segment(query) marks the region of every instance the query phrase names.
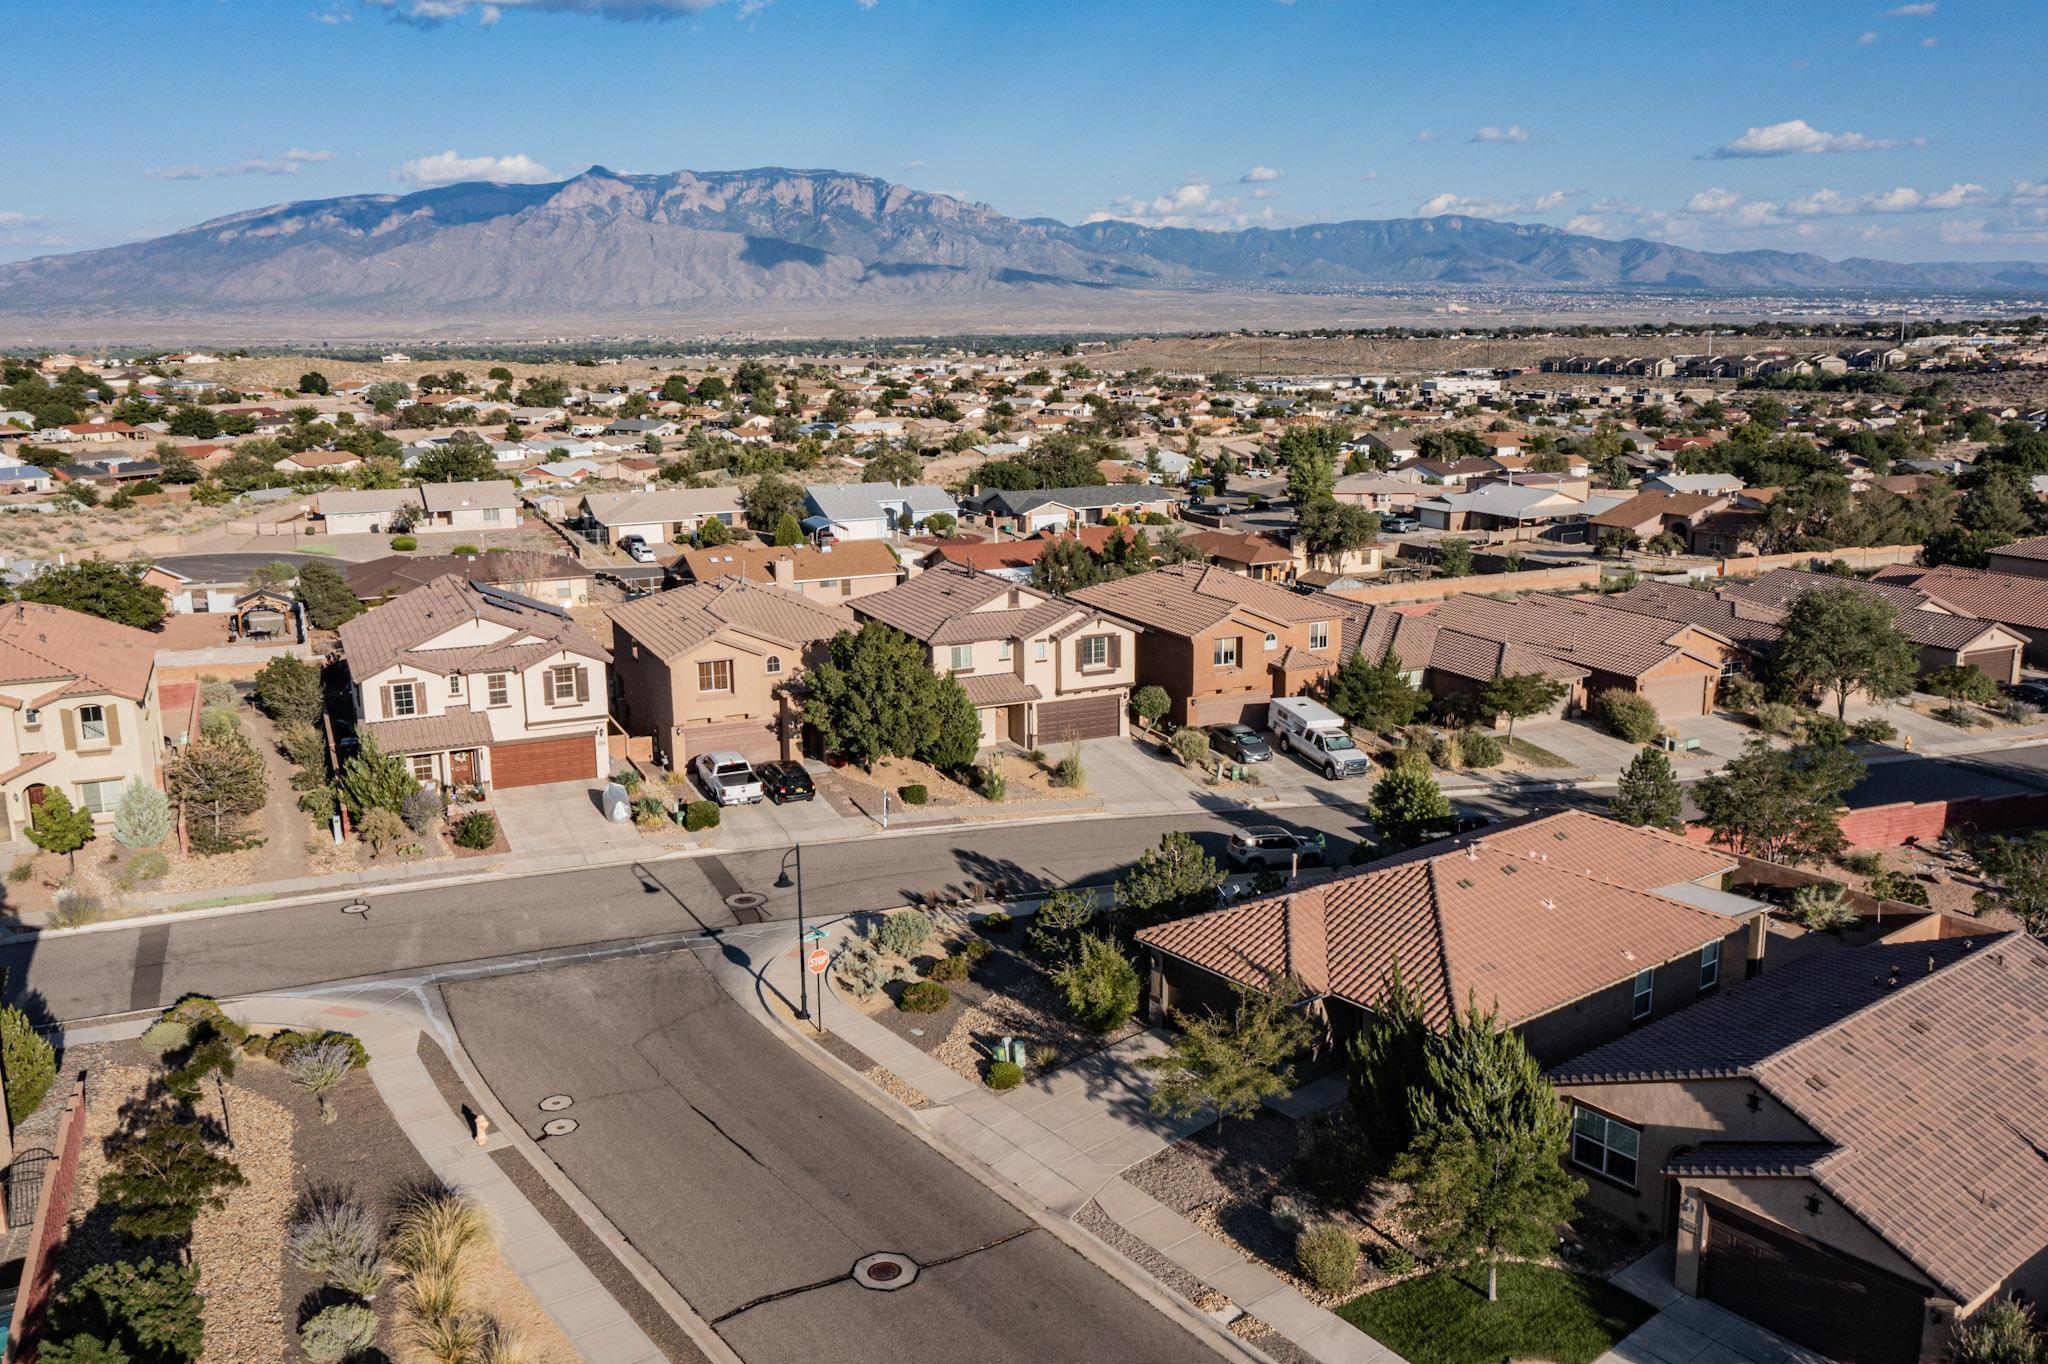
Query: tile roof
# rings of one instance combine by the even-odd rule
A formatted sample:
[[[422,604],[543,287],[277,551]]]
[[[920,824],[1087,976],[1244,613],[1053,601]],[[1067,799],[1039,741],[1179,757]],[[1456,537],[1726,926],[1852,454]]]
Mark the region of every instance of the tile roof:
[[[488,746],[493,735],[487,714],[475,710],[449,710],[439,715],[363,723],[358,727],[373,737],[382,753],[401,755]]]
[[[1282,586],[1247,578],[1216,566],[1190,564],[1156,570],[1078,590],[1070,594],[1073,599],[1148,628],[1191,637],[1227,619],[1240,609],[1258,618],[1276,623],[1297,624],[1336,619],[1361,611],[1356,605],[1321,593],[1303,595]]]
[[[1291,562],[1293,554],[1287,546],[1266,536],[1251,532],[1237,533],[1218,530],[1206,530],[1186,534],[1183,539],[1209,557],[1249,565]]]
[[[1925,594],[1892,582],[1871,581],[1783,568],[1775,569],[1747,583],[1728,583],[1719,588],[1720,593],[1787,609],[1807,592],[1821,588],[1848,586],[1882,597],[1897,608],[1897,626],[1914,644],[1957,651],[1974,642],[1996,626],[1990,621],[1968,616],[1918,609],[1929,600]]]
[[[1497,1005],[1507,1024],[1524,1022],[1655,965],[1693,952],[1731,931],[1727,917],[1657,894],[1657,887],[1718,875],[1733,866],[1731,857],[1660,831],[1631,827],[1577,810],[1499,827],[1462,845],[1436,844],[1325,880],[1295,892],[1145,929],[1138,940],[1230,979],[1253,985],[1296,966],[1290,954],[1290,900],[1296,938],[1306,922],[1326,941],[1327,991],[1368,1009],[1377,1001],[1396,961],[1429,1022],[1439,1027],[1473,998],[1483,1007]]]
[[[773,582],[776,561],[789,560],[795,583],[854,577],[898,575],[898,562],[887,543],[877,540],[841,541],[827,548],[807,546],[789,547],[754,544],[728,545],[702,549],[684,548],[678,560],[698,582],[726,576],[736,576],[759,582]]]
[[[1725,597],[1710,590],[1656,582],[1640,582],[1634,587],[1598,598],[1606,606],[1678,625],[1693,625],[1752,650],[1769,648],[1777,642],[1784,610],[1738,597]]]
[[[2018,540],[1992,549],[1988,552],[1994,558],[1999,557],[2030,560],[2048,560],[2048,536],[2040,536]]]
[[[404,506],[423,506],[416,488],[400,488],[395,489],[345,490],[326,490],[319,495],[316,505],[321,515],[375,513],[391,511]]]
[[[688,521],[719,514],[738,514],[741,510],[741,496],[737,487],[698,488],[672,488],[605,494],[587,494],[582,501],[591,519],[608,526]]]
[[[1751,1077],[1836,1149],[1811,1162],[1814,1180],[1960,1302],[1977,1300],[2048,1243],[2048,955],[2048,946],[2017,933],[1981,939],[1889,944],[1817,954],[1592,1051],[1551,1071],[1553,1081],[1566,1084],[1722,1075]]]
[[[1750,1177],[1783,1178],[1810,1176],[1818,1158],[1836,1149],[1827,1142],[1704,1142],[1690,1150],[1666,1160],[1662,1173],[1700,1178],[1731,1178]]]
[[[567,615],[499,589],[482,587],[451,573],[401,595],[342,624],[338,634],[351,675],[360,680],[398,662],[443,674],[516,669],[565,651],[608,662],[611,655],[579,628]],[[429,650],[420,646],[471,618],[493,622],[508,631],[502,638],[481,645]]]
[[[546,581],[596,577],[592,571],[567,555],[545,554],[536,566],[529,557],[530,551],[513,556],[520,569],[514,574],[495,571],[504,568],[507,555],[389,555],[348,566],[344,574],[350,590],[360,599],[380,597],[422,585],[452,573],[478,583]]]
[[[1651,491],[1638,493],[1624,502],[1590,518],[1590,523],[1596,526],[1631,529],[1652,519],[1667,516],[1689,518],[1699,513],[1718,508],[1727,501],[1725,496],[1699,492],[1667,492]]]
[[[1678,639],[1684,628],[1581,599],[1542,594],[1502,601],[1480,594],[1467,594],[1448,599],[1434,612],[1445,629],[1524,648],[1582,668],[1636,678],[1685,651]]]
[[[1184,500],[1185,495],[1176,491],[1147,485],[1118,483],[1109,485],[1025,490],[989,490],[976,500],[982,508],[1001,515],[1023,515],[1049,505],[1066,507],[1078,510],[1176,502]]]
[[[1893,565],[1878,571],[1875,581],[1910,587],[1941,606],[1958,614],[2031,629],[2048,629],[2048,579],[1953,566],[1928,568],[1915,565]]]
[[[613,609],[610,616],[615,627],[661,658],[672,659],[728,628],[796,647],[854,629],[856,621],[844,607],[820,605],[775,586],[728,577],[668,590]]]
[[[513,483],[507,479],[471,482],[420,484],[418,490],[428,512],[449,512],[472,508],[488,508],[509,509],[517,507]]]
[[[1037,687],[1011,672],[964,675],[958,678],[970,701],[978,708],[1017,704],[1041,699],[1041,693]]]
[[[29,602],[0,603],[0,682],[64,682],[58,694],[85,694],[103,690],[135,701],[144,698],[154,666],[158,638],[149,632],[55,606]]]
[[[818,484],[805,488],[807,501],[817,514],[833,521],[873,520],[885,515],[885,505],[901,504],[919,517],[941,512],[957,515],[958,509],[952,497],[941,488],[928,485],[902,485],[886,482],[864,482],[847,484]]]

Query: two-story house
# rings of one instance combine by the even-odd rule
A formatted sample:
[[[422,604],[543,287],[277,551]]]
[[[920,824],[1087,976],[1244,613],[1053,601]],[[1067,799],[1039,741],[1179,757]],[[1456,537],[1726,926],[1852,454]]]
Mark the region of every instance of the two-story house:
[[[1138,628],[1136,686],[1160,685],[1174,702],[1170,716],[1181,724],[1263,723],[1270,699],[1306,693],[1341,662],[1347,621],[1370,614],[1356,605],[1324,593],[1304,594],[1207,564],[1175,566],[1078,590],[1071,599]]]
[[[406,756],[419,780],[457,786],[508,787],[597,778],[605,769],[609,654],[561,611],[508,591],[450,574],[406,593],[344,623],[339,633],[360,732],[374,738],[382,751]]]
[[[904,573],[887,542],[854,540],[814,547],[738,544],[683,550],[675,566],[696,582],[708,582],[730,576],[771,584],[822,605],[834,605],[889,590],[899,583]]]
[[[615,716],[630,735],[651,737],[656,755],[676,771],[702,752],[735,750],[755,762],[795,757],[801,746],[801,700],[790,687],[823,656],[831,638],[856,624],[846,607],[807,598],[783,587],[728,576],[644,597],[612,611]]]
[[[1135,669],[1136,633],[1132,626],[1093,607],[1050,595],[994,575],[938,566],[888,592],[852,601],[851,608],[859,618],[891,626],[927,646],[934,669],[960,681],[981,718],[983,746],[1008,740],[1028,749],[1082,739],[1117,736],[1125,732],[1126,704]]]
[[[156,635],[80,613],[37,603],[14,602],[0,605],[0,843],[18,838],[49,791],[57,790],[101,821],[109,821],[122,792],[133,782],[157,784],[165,746],[155,670]]]

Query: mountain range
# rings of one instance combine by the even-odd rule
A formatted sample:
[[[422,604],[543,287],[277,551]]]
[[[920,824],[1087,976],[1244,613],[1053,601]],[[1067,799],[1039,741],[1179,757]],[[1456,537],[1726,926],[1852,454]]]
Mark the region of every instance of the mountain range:
[[[98,325],[289,321],[310,325],[494,325],[535,318],[672,324],[832,312],[899,316],[919,307],[986,312],[994,324],[1007,306],[1056,299],[1114,322],[1133,300],[1180,294],[1346,293],[1398,286],[1467,285],[1626,291],[2036,291],[2048,288],[2048,264],[2021,262],[1907,264],[1773,251],[1705,252],[1642,239],[1610,240],[1543,226],[1454,215],[1221,231],[1010,218],[989,207],[852,173],[779,169],[641,175],[595,167],[565,182],[534,185],[467,183],[411,192],[295,202],[230,215],[152,240],[0,266],[0,317]]]

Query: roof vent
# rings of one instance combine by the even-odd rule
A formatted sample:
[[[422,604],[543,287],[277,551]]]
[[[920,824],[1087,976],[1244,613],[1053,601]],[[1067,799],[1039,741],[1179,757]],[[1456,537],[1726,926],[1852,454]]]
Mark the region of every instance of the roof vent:
[[[1542,908],[1548,910],[1557,908],[1553,899],[1545,897],[1540,902]]]
[[[1513,863],[1502,864],[1502,870],[1504,874],[1515,874],[1518,869]]]
[[[1455,883],[1459,888],[1466,889],[1472,889],[1474,884],[1470,879],[1460,878]]]

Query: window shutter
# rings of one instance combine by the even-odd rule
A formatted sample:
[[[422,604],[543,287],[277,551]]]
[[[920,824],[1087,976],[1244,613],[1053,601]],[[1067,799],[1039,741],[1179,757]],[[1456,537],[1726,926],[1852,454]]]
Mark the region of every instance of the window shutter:
[[[1108,658],[1109,666],[1113,669],[1121,668],[1121,637],[1113,634],[1109,636]]]
[[[588,701],[589,697],[587,669],[579,667],[574,670],[576,699],[580,704]]]
[[[107,742],[111,746],[118,746],[121,740],[117,706],[111,703],[103,705],[103,712]]]
[[[66,750],[76,750],[77,746],[76,729],[76,723],[73,710],[67,708],[60,712],[62,724],[63,745]]]
[[[387,719],[394,717],[393,688],[390,684],[385,684],[380,689],[380,716]]]

